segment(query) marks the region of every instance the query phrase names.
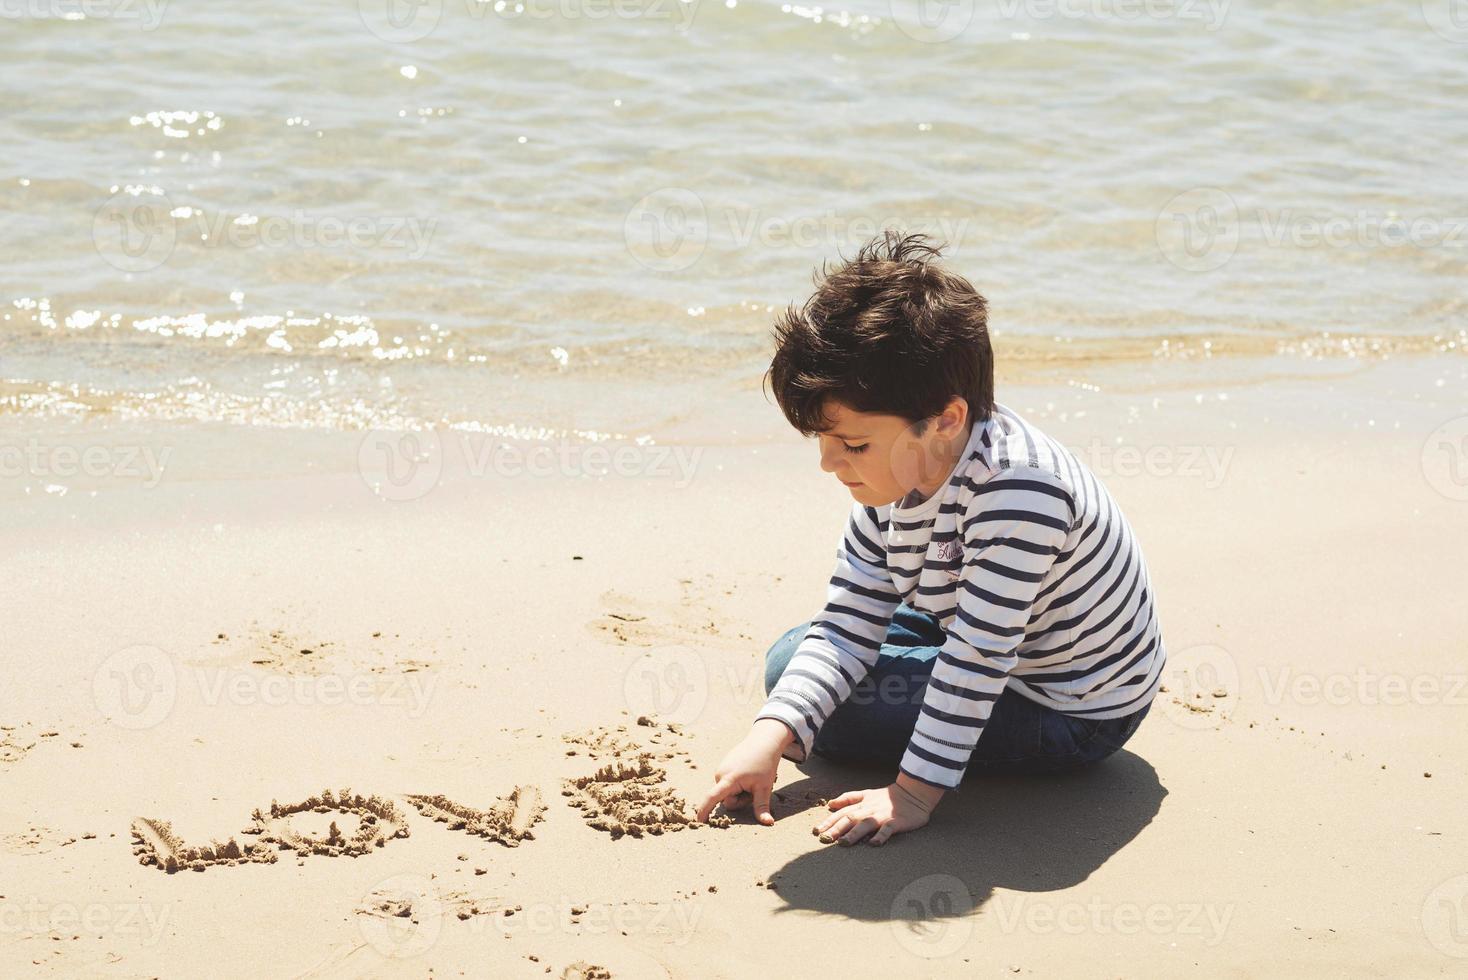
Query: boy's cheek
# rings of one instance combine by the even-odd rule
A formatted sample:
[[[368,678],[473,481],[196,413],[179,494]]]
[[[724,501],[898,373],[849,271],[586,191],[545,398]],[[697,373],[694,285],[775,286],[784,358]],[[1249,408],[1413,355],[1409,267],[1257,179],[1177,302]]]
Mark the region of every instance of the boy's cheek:
[[[888,450],[888,464],[884,484],[900,488],[898,496],[932,481],[934,474],[930,472],[934,462],[927,454],[922,444],[910,438],[898,438]]]

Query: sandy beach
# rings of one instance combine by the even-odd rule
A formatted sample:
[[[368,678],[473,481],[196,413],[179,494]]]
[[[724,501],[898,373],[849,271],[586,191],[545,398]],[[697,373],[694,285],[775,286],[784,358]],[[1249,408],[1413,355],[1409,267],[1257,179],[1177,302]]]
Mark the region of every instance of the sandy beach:
[[[9,0],[0,9],[0,386],[0,978],[757,978],[1468,977],[1468,602],[1468,187],[1465,183],[1468,19],[1457,0],[1349,5],[850,1],[833,7],[762,0],[361,0],[335,3]],[[811,832],[837,794],[891,784],[895,772],[781,762],[771,827],[744,813],[691,821],[722,759],[762,709],[765,651],[822,609],[853,497],[760,387],[784,310],[812,295],[812,278],[889,231],[927,235],[965,286],[848,293],[869,340],[921,339],[859,361],[811,333],[810,364],[779,390],[884,393],[911,418],[936,418],[919,396],[941,369],[973,405],[987,405],[990,342],[999,402],[1063,443],[1107,485],[1146,559],[1133,620],[1166,647],[1164,689],[1122,752],[1066,778],[972,778],[940,803],[930,824],[879,847],[823,845]],[[1102,536],[1047,586],[1026,623],[965,619],[994,637],[1103,636],[1081,616],[1116,617],[1142,577],[1121,522],[1077,523],[1072,494],[1070,533]],[[1140,661],[1114,633],[1061,667],[1076,638],[1021,653],[1052,693],[1105,713]],[[925,517],[895,531],[933,536],[933,567],[955,570],[959,479]],[[893,474],[836,430],[859,491],[900,503]],[[980,717],[935,699],[926,717],[961,730],[929,741],[951,770]],[[1032,557],[1062,552],[1019,529],[984,540]],[[1062,530],[1065,521],[1005,503],[982,517]],[[1016,613],[1029,601],[960,577],[964,593]],[[1038,574],[983,558],[970,567],[1034,585]],[[948,599],[948,581],[916,577],[913,601]]]
[[[1463,851],[1465,672],[1461,558],[1468,546],[1468,490],[1451,452],[1465,425],[1461,363],[1381,362],[1330,382],[1279,378],[1217,394],[1001,384],[1000,398],[1083,451],[1126,509],[1149,557],[1171,658],[1168,689],[1126,750],[1083,776],[971,780],[942,804],[931,826],[882,848],[821,846],[809,832],[824,799],[891,774],[782,763],[774,825],[685,826],[687,806],[763,700],[761,656],[777,635],[818,610],[848,495],[752,388],[718,393],[743,414],[692,414],[688,430],[607,477],[575,455],[534,476],[528,455],[477,466],[476,447],[442,436],[431,476],[384,486],[367,461],[372,437],[199,426],[5,423],[9,445],[34,439],[53,468],[70,458],[57,447],[104,447],[113,470],[91,478],[7,480],[4,499],[6,676],[0,715],[0,972],[7,976],[482,976],[743,977],[797,970],[861,976],[1177,976],[1456,975],[1463,967],[1468,868]],[[665,821],[630,835],[613,816],[628,793],[665,800]],[[225,857],[167,873],[158,852],[215,845]],[[170,461],[153,484],[121,465],[122,448]]]

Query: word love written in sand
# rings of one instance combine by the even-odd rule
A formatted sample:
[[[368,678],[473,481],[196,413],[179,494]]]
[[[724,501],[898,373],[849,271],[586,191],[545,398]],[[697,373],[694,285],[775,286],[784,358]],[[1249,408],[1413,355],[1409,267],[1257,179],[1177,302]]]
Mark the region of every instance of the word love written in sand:
[[[329,789],[300,803],[283,805],[273,800],[268,811],[254,810],[252,824],[241,832],[259,839],[242,845],[234,837],[197,848],[184,844],[165,820],[139,818],[132,823],[133,849],[142,864],[173,873],[184,868],[202,872],[211,866],[277,862],[278,852],[265,845],[305,855],[360,857],[396,838],[410,836],[405,815],[393,801],[374,795],[365,797],[346,788],[335,794]],[[589,825],[614,837],[640,837],[701,826],[688,804],[666,784],[667,771],[654,765],[655,754],[640,750],[627,738],[606,731],[566,737],[568,742],[585,747],[593,757],[607,751],[614,759],[589,776],[565,780],[562,793]],[[523,785],[481,810],[438,795],[406,795],[406,801],[423,815],[454,830],[485,838],[510,847],[535,838],[532,829],[547,811],[537,787]],[[334,819],[324,833],[306,833],[293,819],[305,813],[336,814],[357,819],[356,829],[345,834]],[[733,820],[723,814],[709,819],[710,826],[728,828]],[[661,753],[668,758],[687,753],[676,750]],[[654,726],[647,718],[638,718],[639,725]]]

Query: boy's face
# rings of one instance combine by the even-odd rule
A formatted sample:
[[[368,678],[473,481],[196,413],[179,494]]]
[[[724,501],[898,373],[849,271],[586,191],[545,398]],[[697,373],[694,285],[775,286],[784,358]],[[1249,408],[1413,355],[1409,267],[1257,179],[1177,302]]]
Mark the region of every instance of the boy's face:
[[[823,408],[831,428],[817,435],[820,444],[821,468],[841,479],[857,502],[873,507],[895,502],[916,488],[926,497],[939,489],[950,474],[972,430],[968,424],[966,400],[956,395],[942,413],[929,419],[923,433],[917,434],[917,425],[900,416],[856,411],[831,398]]]

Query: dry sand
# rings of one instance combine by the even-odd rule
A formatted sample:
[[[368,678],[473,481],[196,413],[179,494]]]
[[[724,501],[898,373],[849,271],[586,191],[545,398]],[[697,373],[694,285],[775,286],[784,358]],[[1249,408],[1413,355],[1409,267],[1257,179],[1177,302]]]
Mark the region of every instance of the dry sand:
[[[1025,387],[1000,396],[1090,455],[1129,514],[1149,558],[1173,665],[1168,689],[1127,750],[1086,774],[1057,779],[976,779],[942,803],[931,826],[879,849],[822,847],[809,832],[824,799],[891,774],[782,763],[775,825],[686,826],[687,807],[762,702],[762,653],[781,632],[818,610],[848,498],[769,408],[702,446],[694,479],[476,476],[450,464],[430,492],[410,502],[376,498],[355,471],[360,436],[112,426],[6,430],[8,440],[173,447],[173,468],[157,488],[73,480],[64,493],[15,479],[3,486],[5,673],[0,722],[0,976],[481,976],[746,977],[821,970],[839,976],[1051,976],[1464,975],[1468,953],[1468,851],[1464,841],[1468,508],[1434,459],[1433,429],[1465,414],[1463,370],[1388,364],[1334,384],[1281,380],[1217,395]],[[1117,436],[1151,461],[1103,455]]]

